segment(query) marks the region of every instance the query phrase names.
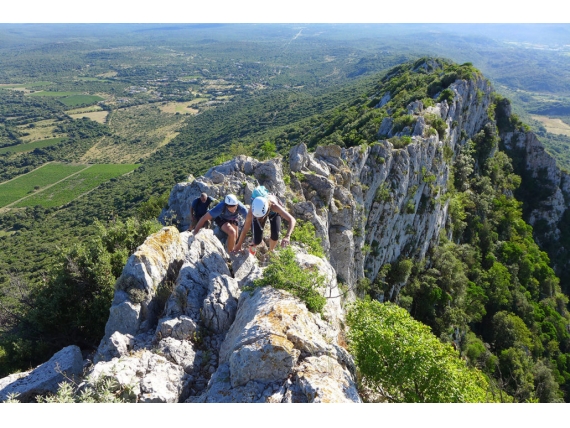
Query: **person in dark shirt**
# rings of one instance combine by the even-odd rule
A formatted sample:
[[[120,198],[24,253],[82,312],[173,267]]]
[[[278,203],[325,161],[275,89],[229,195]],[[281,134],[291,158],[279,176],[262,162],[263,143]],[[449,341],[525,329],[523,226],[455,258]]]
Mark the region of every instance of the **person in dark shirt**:
[[[206,222],[213,219],[220,229],[228,235],[227,244],[227,248],[228,252],[233,251],[238,236],[239,220],[240,215],[244,220],[248,213],[247,208],[239,201],[235,195],[230,194],[225,197],[224,201],[218,203],[215,207],[211,209],[203,216],[201,218],[194,229],[194,235],[196,235]]]
[[[208,212],[210,204],[215,200],[210,196],[205,193],[201,193],[200,197],[194,199],[191,205],[191,228],[193,229],[201,218],[203,216]],[[209,222],[207,222],[206,227],[209,227]]]

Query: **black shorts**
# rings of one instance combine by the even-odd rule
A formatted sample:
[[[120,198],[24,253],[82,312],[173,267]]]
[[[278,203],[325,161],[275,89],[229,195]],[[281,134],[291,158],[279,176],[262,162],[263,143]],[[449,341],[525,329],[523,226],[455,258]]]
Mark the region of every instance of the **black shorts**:
[[[221,229],[222,227],[225,223],[229,223],[233,225],[238,225],[238,221],[236,220],[230,220],[224,219],[220,217],[216,217],[214,221],[215,221],[216,225]]]
[[[263,228],[267,219],[267,218],[260,221],[255,217],[252,221],[253,244],[258,246],[261,242],[263,233]],[[271,234],[270,236],[271,240],[276,241],[279,239],[279,234],[281,226],[281,217],[276,213],[270,213],[269,215]]]

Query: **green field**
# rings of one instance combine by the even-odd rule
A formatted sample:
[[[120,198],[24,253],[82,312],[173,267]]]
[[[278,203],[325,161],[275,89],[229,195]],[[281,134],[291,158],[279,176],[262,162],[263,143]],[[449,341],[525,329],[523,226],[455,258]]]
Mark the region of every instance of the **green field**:
[[[0,148],[0,155],[8,152],[16,153],[27,152],[32,151],[37,148],[42,148],[50,146],[55,145],[66,139],[65,137],[57,137],[59,138],[54,138],[42,140],[35,141],[28,143],[24,144],[20,144],[15,146]]]
[[[79,92],[70,92],[48,91],[37,91],[39,92],[34,92],[29,94],[28,96],[32,96],[51,97],[60,98],[73,96],[78,95],[83,95]]]
[[[81,164],[73,164],[49,163],[27,174],[18,177],[10,181],[0,184],[0,208],[12,203],[30,194],[52,185],[74,173],[78,172],[87,167],[87,165]]]
[[[105,99],[98,96],[90,95],[71,95],[73,96],[66,97],[58,100],[68,107],[75,107],[81,105],[90,104],[94,104],[100,101],[102,101]]]
[[[138,165],[126,164],[96,164],[88,167],[79,173],[57,184],[42,191],[39,191],[16,204],[15,207],[24,207],[40,205],[44,207],[54,207],[63,205],[70,202],[81,195],[95,188],[106,181],[124,174],[136,169]]]

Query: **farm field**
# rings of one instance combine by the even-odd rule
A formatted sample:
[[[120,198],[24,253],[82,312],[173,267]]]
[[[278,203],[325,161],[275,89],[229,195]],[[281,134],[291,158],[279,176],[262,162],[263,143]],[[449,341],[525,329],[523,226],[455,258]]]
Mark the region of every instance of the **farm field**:
[[[545,116],[532,115],[531,117],[536,120],[540,121],[545,127],[548,132],[555,134],[570,136],[570,126],[562,121],[561,119],[556,118],[556,119]]]
[[[65,139],[65,137],[57,137],[59,138],[54,138],[42,140],[34,141],[29,143],[21,144],[14,146],[0,148],[0,155],[8,152],[16,153],[20,153],[32,151],[37,148],[42,148],[51,146],[59,143]]]
[[[78,95],[83,95],[79,92],[69,92],[49,91],[39,91],[29,94],[29,96],[34,97],[53,97],[57,98],[68,97]]]
[[[138,165],[126,164],[95,164],[87,167],[77,174],[70,176],[64,180],[48,188],[39,191],[15,204],[14,207],[30,207],[38,205],[45,207],[54,207],[63,205],[92,190],[101,184],[111,179],[132,171],[138,167]]]
[[[95,106],[83,107],[73,109],[65,111],[66,114],[71,115],[76,115],[76,114],[92,112],[103,111],[103,107],[96,105]]]
[[[92,95],[73,95],[59,99],[59,101],[68,107],[74,107],[87,104],[94,104],[100,101],[104,101],[104,98],[98,96]]]
[[[70,118],[71,117],[75,119],[80,119],[84,117],[86,117],[94,121],[101,123],[105,123],[107,117],[109,112],[107,111],[95,111],[91,112],[87,112],[75,114],[70,114]]]
[[[195,99],[191,102],[173,102],[162,105],[159,107],[162,112],[167,113],[173,114],[177,113],[186,114],[198,114],[199,110],[190,106],[196,105]],[[206,101],[206,99],[202,99],[202,101]]]
[[[55,138],[54,132],[56,127],[55,124],[55,120],[42,120],[34,123],[35,127],[31,128],[27,125],[21,125],[17,127],[27,134],[27,135],[21,137],[22,141],[27,143],[42,139],[50,138]]]
[[[65,178],[86,168],[89,165],[81,164],[48,163],[38,168],[27,174],[19,176],[12,180],[0,184],[0,208],[8,205],[24,197],[29,194],[52,185]]]

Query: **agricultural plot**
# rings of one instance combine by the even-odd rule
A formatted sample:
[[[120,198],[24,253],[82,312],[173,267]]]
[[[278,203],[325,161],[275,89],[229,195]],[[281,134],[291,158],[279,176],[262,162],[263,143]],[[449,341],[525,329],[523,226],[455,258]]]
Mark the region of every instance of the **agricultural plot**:
[[[87,112],[76,114],[72,114],[69,116],[75,119],[80,119],[84,117],[86,117],[92,120],[103,124],[105,122],[109,112],[107,111],[95,111],[91,112]]]
[[[82,95],[82,93],[78,92],[70,92],[48,91],[38,91],[30,94],[29,95],[29,96],[34,97],[53,97],[58,98],[69,97],[77,95]]]
[[[56,138],[54,132],[56,128],[54,120],[42,120],[44,121],[34,122],[34,127],[30,128],[29,125],[21,125],[17,127],[27,135],[21,136],[22,141],[27,143],[43,139]]]
[[[14,207],[27,207],[39,205],[45,207],[54,207],[66,204],[86,193],[92,190],[101,184],[111,179],[132,171],[139,165],[123,164],[99,164],[89,166],[77,174],[69,176],[64,180],[54,185],[39,191],[15,204]]]
[[[98,96],[92,95],[72,95],[58,100],[63,104],[68,107],[72,107],[72,108],[77,106],[84,105],[94,104],[100,101],[104,101],[104,98]]]
[[[162,112],[173,114],[177,113],[184,114],[196,114],[200,111],[195,108],[191,108],[198,103],[184,102],[170,102],[159,107]]]
[[[65,137],[60,137],[58,138],[54,138],[42,140],[34,141],[29,143],[21,144],[14,146],[0,148],[0,155],[8,152],[15,153],[20,153],[33,151],[34,149],[47,147],[58,144],[66,139]]]
[[[92,112],[103,111],[103,107],[96,105],[94,106],[93,106],[78,108],[67,110],[65,113],[69,115],[76,115],[76,114]]]
[[[179,115],[164,113],[157,107],[149,105],[138,106],[114,110],[107,118],[107,124],[115,135],[121,139],[104,137],[88,150],[82,158],[81,162],[102,163],[137,163],[141,158],[145,158],[170,141],[176,136],[178,131],[185,123],[185,115]]]
[[[570,136],[570,126],[562,121],[561,119],[550,118],[546,116],[531,115],[531,117],[536,120],[540,121],[544,126],[548,132],[555,134]]]
[[[12,180],[0,184],[0,208],[13,203],[33,193],[48,187],[86,168],[88,165],[80,164],[49,163],[38,168],[27,174],[19,176]]]

